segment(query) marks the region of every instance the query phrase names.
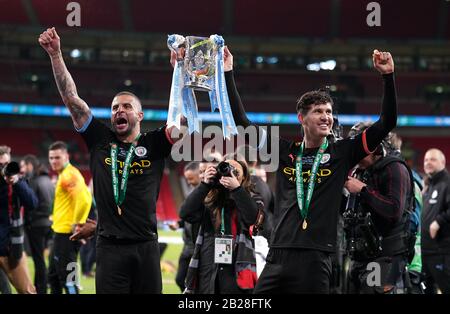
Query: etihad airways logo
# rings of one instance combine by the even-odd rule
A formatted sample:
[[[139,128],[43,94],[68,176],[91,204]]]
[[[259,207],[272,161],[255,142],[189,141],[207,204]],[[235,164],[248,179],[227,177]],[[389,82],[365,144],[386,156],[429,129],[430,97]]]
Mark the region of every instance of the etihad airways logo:
[[[151,166],[151,161],[144,159],[136,161],[135,161],[131,163],[130,168],[130,174],[134,174],[141,175],[144,173],[144,169],[146,168],[150,168]],[[122,170],[124,166],[124,161],[122,161],[118,160],[117,162],[119,170],[118,169],[119,174],[122,174]],[[109,157],[104,159],[104,163],[109,166],[111,166],[111,158]]]
[[[287,177],[289,181],[294,182],[296,181],[296,169],[291,167],[284,167],[283,170],[283,174]],[[316,183],[320,183],[322,182],[322,178],[330,176],[332,173],[331,169],[325,168],[321,168],[320,170],[319,168],[316,178]],[[304,183],[308,183],[311,176],[311,170],[307,170],[302,172],[302,175]]]

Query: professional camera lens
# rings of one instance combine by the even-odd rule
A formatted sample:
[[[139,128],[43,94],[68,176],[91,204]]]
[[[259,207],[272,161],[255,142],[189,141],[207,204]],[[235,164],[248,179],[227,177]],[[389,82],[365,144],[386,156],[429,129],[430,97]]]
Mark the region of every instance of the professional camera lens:
[[[20,167],[18,163],[16,162],[11,162],[7,164],[3,170],[4,177],[5,176],[12,176],[16,175],[20,173]]]
[[[229,163],[225,162],[220,162],[217,167],[217,173],[221,176],[231,176],[231,172],[234,167],[232,167]]]

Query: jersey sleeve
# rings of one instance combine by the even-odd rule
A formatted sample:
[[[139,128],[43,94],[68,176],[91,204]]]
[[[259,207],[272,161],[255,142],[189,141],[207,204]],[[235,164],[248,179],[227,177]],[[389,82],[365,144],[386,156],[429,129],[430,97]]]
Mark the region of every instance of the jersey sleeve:
[[[172,148],[173,143],[168,137],[166,130],[166,126],[164,126],[152,131],[145,134],[143,141],[144,145],[149,149],[149,155],[151,160],[156,160],[163,159],[169,156]]]
[[[77,129],[77,132],[79,132],[83,138],[90,152],[96,145],[106,140],[110,139],[112,131],[103,123],[91,115],[89,119],[87,120],[85,124],[81,129]]]

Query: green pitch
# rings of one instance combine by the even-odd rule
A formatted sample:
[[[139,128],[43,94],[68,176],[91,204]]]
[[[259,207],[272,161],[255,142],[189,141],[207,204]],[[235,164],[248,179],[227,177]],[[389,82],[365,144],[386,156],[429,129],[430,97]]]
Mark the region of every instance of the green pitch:
[[[163,287],[163,294],[180,294],[181,292],[175,282],[176,271],[178,267],[178,259],[182,249],[182,244],[169,243],[161,259],[161,263]],[[83,294],[95,294],[95,279],[81,276],[81,285],[82,289],[80,293]],[[181,232],[167,231],[158,231],[160,236],[168,237],[181,238]],[[29,269],[32,280],[34,280],[34,264],[31,257],[28,257],[28,261]],[[13,287],[13,293],[16,293]]]

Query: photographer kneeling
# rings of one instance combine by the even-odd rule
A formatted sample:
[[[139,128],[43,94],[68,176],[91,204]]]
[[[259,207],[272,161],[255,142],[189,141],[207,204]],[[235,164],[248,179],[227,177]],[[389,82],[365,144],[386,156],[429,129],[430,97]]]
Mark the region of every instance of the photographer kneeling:
[[[404,286],[403,277],[408,259],[414,244],[414,235],[410,232],[409,223],[413,194],[410,170],[403,160],[393,155],[389,135],[378,147],[358,164],[357,177],[349,177],[345,185],[350,194],[344,214],[344,228],[346,233],[347,251],[351,259],[351,264],[349,272],[350,282],[349,293],[400,293]],[[371,124],[359,123],[349,132],[349,136],[355,136],[359,134]]]
[[[209,165],[204,174],[202,183],[187,197],[180,210],[180,218],[190,223],[201,223],[200,228],[186,278],[186,288],[185,293],[212,294],[228,294],[251,293],[256,283],[256,265],[253,241],[249,232],[249,227],[256,222],[258,210],[263,207],[263,203],[258,195],[253,193],[249,172],[245,162],[232,160],[227,160],[216,167]]]

